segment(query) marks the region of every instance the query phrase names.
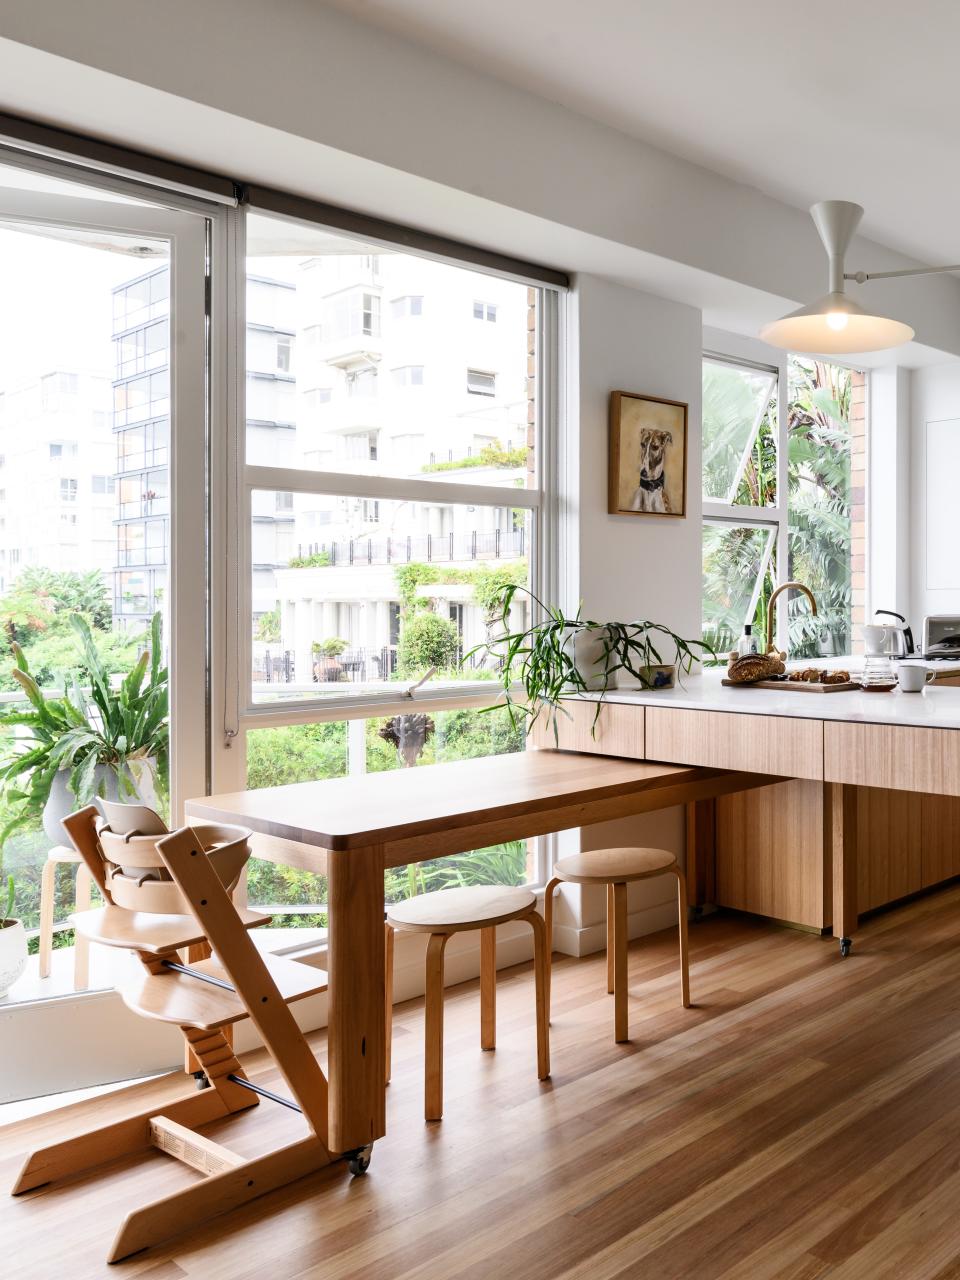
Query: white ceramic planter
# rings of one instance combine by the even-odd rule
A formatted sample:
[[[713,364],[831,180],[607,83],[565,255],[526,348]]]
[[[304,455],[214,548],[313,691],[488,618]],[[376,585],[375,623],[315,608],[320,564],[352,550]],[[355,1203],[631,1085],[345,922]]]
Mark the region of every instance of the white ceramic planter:
[[[583,630],[571,631],[563,645],[571,655],[574,665],[588,690],[616,689],[618,672],[613,672],[604,681],[605,659],[604,650],[605,626]]]
[[[27,936],[22,924],[18,919],[0,923],[0,999],[4,998],[13,984],[24,972],[27,962]]]

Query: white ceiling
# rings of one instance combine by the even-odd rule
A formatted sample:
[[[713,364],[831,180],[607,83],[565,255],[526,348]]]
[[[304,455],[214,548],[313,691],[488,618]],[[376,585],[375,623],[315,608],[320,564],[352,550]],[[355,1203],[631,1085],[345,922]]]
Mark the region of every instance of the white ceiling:
[[[960,78],[956,69],[960,42],[960,4],[950,0],[809,0],[803,5],[780,0],[494,0],[474,5],[440,0],[327,0],[329,6],[425,45],[445,55],[803,208],[820,199],[851,199],[865,206],[864,235],[929,262],[960,262]]]

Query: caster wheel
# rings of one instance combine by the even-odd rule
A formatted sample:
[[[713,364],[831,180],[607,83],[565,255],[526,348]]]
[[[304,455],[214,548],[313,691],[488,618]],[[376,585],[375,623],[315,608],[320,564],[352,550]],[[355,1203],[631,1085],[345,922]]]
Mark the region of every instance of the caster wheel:
[[[690,923],[696,924],[701,922],[703,915],[703,907],[700,905],[694,905],[690,910]]]
[[[193,1073],[196,1084],[196,1089],[199,1091],[207,1089],[211,1087],[211,1082],[203,1071],[198,1071]]]
[[[372,1144],[351,1153],[347,1156],[348,1167],[351,1174],[356,1177],[366,1174],[370,1166],[373,1148]]]
[[[852,939],[844,937],[840,941],[840,952],[842,957],[846,957],[850,954],[852,947]]]

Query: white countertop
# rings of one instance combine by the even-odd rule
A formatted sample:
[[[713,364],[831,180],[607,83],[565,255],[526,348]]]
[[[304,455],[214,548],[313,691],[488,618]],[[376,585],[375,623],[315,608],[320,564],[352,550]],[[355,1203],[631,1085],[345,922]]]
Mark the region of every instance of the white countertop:
[[[683,676],[683,683],[671,690],[649,691],[627,687],[609,691],[604,699],[613,703],[738,713],[950,729],[960,729],[960,687],[928,687],[918,693],[904,693],[898,689],[891,692],[865,693],[859,690],[824,693],[722,686],[725,669],[709,669],[698,675]],[[930,668],[940,671],[960,670],[960,663],[935,663]]]

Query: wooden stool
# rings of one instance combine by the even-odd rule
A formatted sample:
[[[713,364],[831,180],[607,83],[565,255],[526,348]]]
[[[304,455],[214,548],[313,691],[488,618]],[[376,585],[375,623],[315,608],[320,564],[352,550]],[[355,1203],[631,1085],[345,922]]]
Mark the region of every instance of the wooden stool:
[[[80,912],[89,910],[91,903],[92,878],[79,853],[64,846],[54,846],[49,852],[41,873],[41,888],[39,922],[39,977],[49,978],[51,967],[55,902],[56,871],[57,865],[72,864],[77,866],[75,901],[75,911]],[[74,954],[74,990],[84,990],[89,984],[89,942],[78,932],[75,937]]]
[[[561,859],[554,866],[554,876],[545,889],[545,921],[548,949],[552,955],[553,893],[560,882],[607,885],[607,989],[614,994],[616,1043],[628,1041],[627,982],[627,884],[665,874],[676,875],[678,883],[678,895],[682,1006],[690,1007],[689,988],[686,885],[684,875],[674,855],[667,850],[648,848],[614,848],[588,851]]]
[[[426,956],[425,1041],[425,1120],[441,1120],[443,1107],[443,1051],[444,949],[451,934],[471,930],[481,931],[481,1048],[493,1051],[496,1038],[496,926],[511,920],[524,920],[533,928],[536,999],[538,1079],[549,1078],[548,954],[544,922],[536,911],[534,893],[519,887],[475,886],[428,893],[388,906],[386,997],[387,1021],[387,1074],[389,1079],[392,1013],[392,986],[393,930],[430,934]]]

